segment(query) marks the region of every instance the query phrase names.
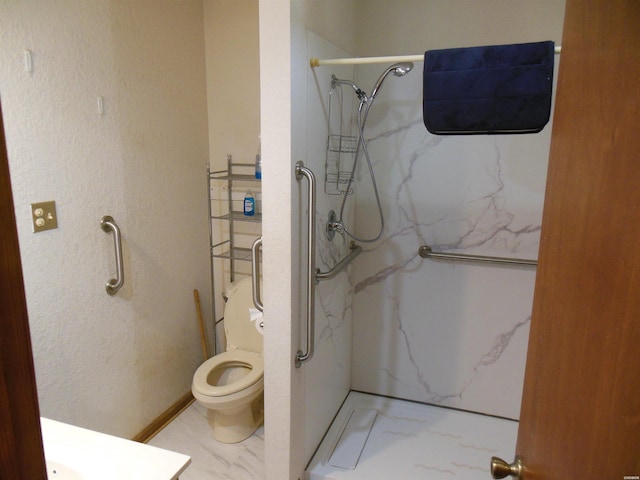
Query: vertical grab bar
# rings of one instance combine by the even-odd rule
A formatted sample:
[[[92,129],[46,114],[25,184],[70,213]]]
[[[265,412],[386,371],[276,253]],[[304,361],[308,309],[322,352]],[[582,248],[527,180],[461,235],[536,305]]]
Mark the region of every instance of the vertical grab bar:
[[[253,301],[257,309],[261,312],[263,312],[263,304],[261,300],[260,283],[260,276],[258,255],[258,251],[262,246],[262,237],[259,237],[253,242],[252,247],[252,260],[251,258],[252,266],[252,283]]]
[[[315,225],[316,221],[315,217],[316,201],[316,182],[315,177],[312,171],[305,167],[303,163],[299,161],[295,167],[295,174],[298,181],[305,177],[308,182],[308,247],[307,270],[307,333],[306,337],[307,349],[306,354],[300,349],[296,355],[295,365],[297,369],[305,362],[309,361],[312,357],[314,353],[314,338],[315,320],[314,316],[315,308],[315,277],[316,273],[315,262]]]
[[[114,238],[115,255],[116,263],[116,279],[110,279],[106,284],[106,292],[110,295],[114,295],[124,285],[124,276],[122,254],[121,234],[119,228],[111,216],[105,216],[101,219],[100,226],[105,233],[113,232]]]

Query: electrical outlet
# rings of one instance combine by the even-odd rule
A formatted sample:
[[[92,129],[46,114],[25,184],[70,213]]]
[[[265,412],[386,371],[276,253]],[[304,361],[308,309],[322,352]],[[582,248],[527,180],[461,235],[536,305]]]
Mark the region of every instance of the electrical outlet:
[[[33,232],[35,233],[58,228],[55,201],[46,201],[48,202],[33,203],[31,205]]]

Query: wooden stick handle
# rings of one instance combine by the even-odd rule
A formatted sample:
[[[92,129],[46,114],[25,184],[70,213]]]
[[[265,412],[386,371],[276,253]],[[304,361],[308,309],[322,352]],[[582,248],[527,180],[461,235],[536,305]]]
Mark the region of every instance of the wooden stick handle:
[[[204,326],[201,308],[198,289],[194,289],[193,293],[197,311],[200,330],[201,341],[203,353],[204,360],[206,361],[208,358],[206,343],[205,331]]]

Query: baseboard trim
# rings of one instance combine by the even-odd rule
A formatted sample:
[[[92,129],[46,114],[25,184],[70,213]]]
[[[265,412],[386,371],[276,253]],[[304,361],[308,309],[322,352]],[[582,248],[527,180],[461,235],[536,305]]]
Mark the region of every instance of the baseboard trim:
[[[182,397],[164,412],[132,438],[133,441],[142,443],[146,443],[150,440],[175,418],[184,410],[194,402],[194,398],[191,392],[189,392]]]

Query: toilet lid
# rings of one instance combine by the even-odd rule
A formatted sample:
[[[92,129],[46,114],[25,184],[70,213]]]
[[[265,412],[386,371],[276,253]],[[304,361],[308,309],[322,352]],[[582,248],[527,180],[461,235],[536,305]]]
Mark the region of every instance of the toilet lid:
[[[244,390],[262,379],[264,375],[264,365],[262,357],[257,353],[238,350],[233,352],[224,352],[211,358],[206,361],[196,370],[193,380],[193,386],[197,392],[203,395],[215,397],[229,395]],[[215,386],[208,383],[207,378],[212,371],[217,368],[225,369],[225,364],[232,366],[246,366],[252,370],[239,379],[231,383],[220,386]]]
[[[263,351],[263,337],[257,330],[254,324],[250,319],[249,308],[255,309],[253,298],[253,288],[251,278],[246,278],[238,282],[235,289],[230,295],[225,307],[224,314],[224,327],[227,340],[227,351],[236,349],[260,353]]]

